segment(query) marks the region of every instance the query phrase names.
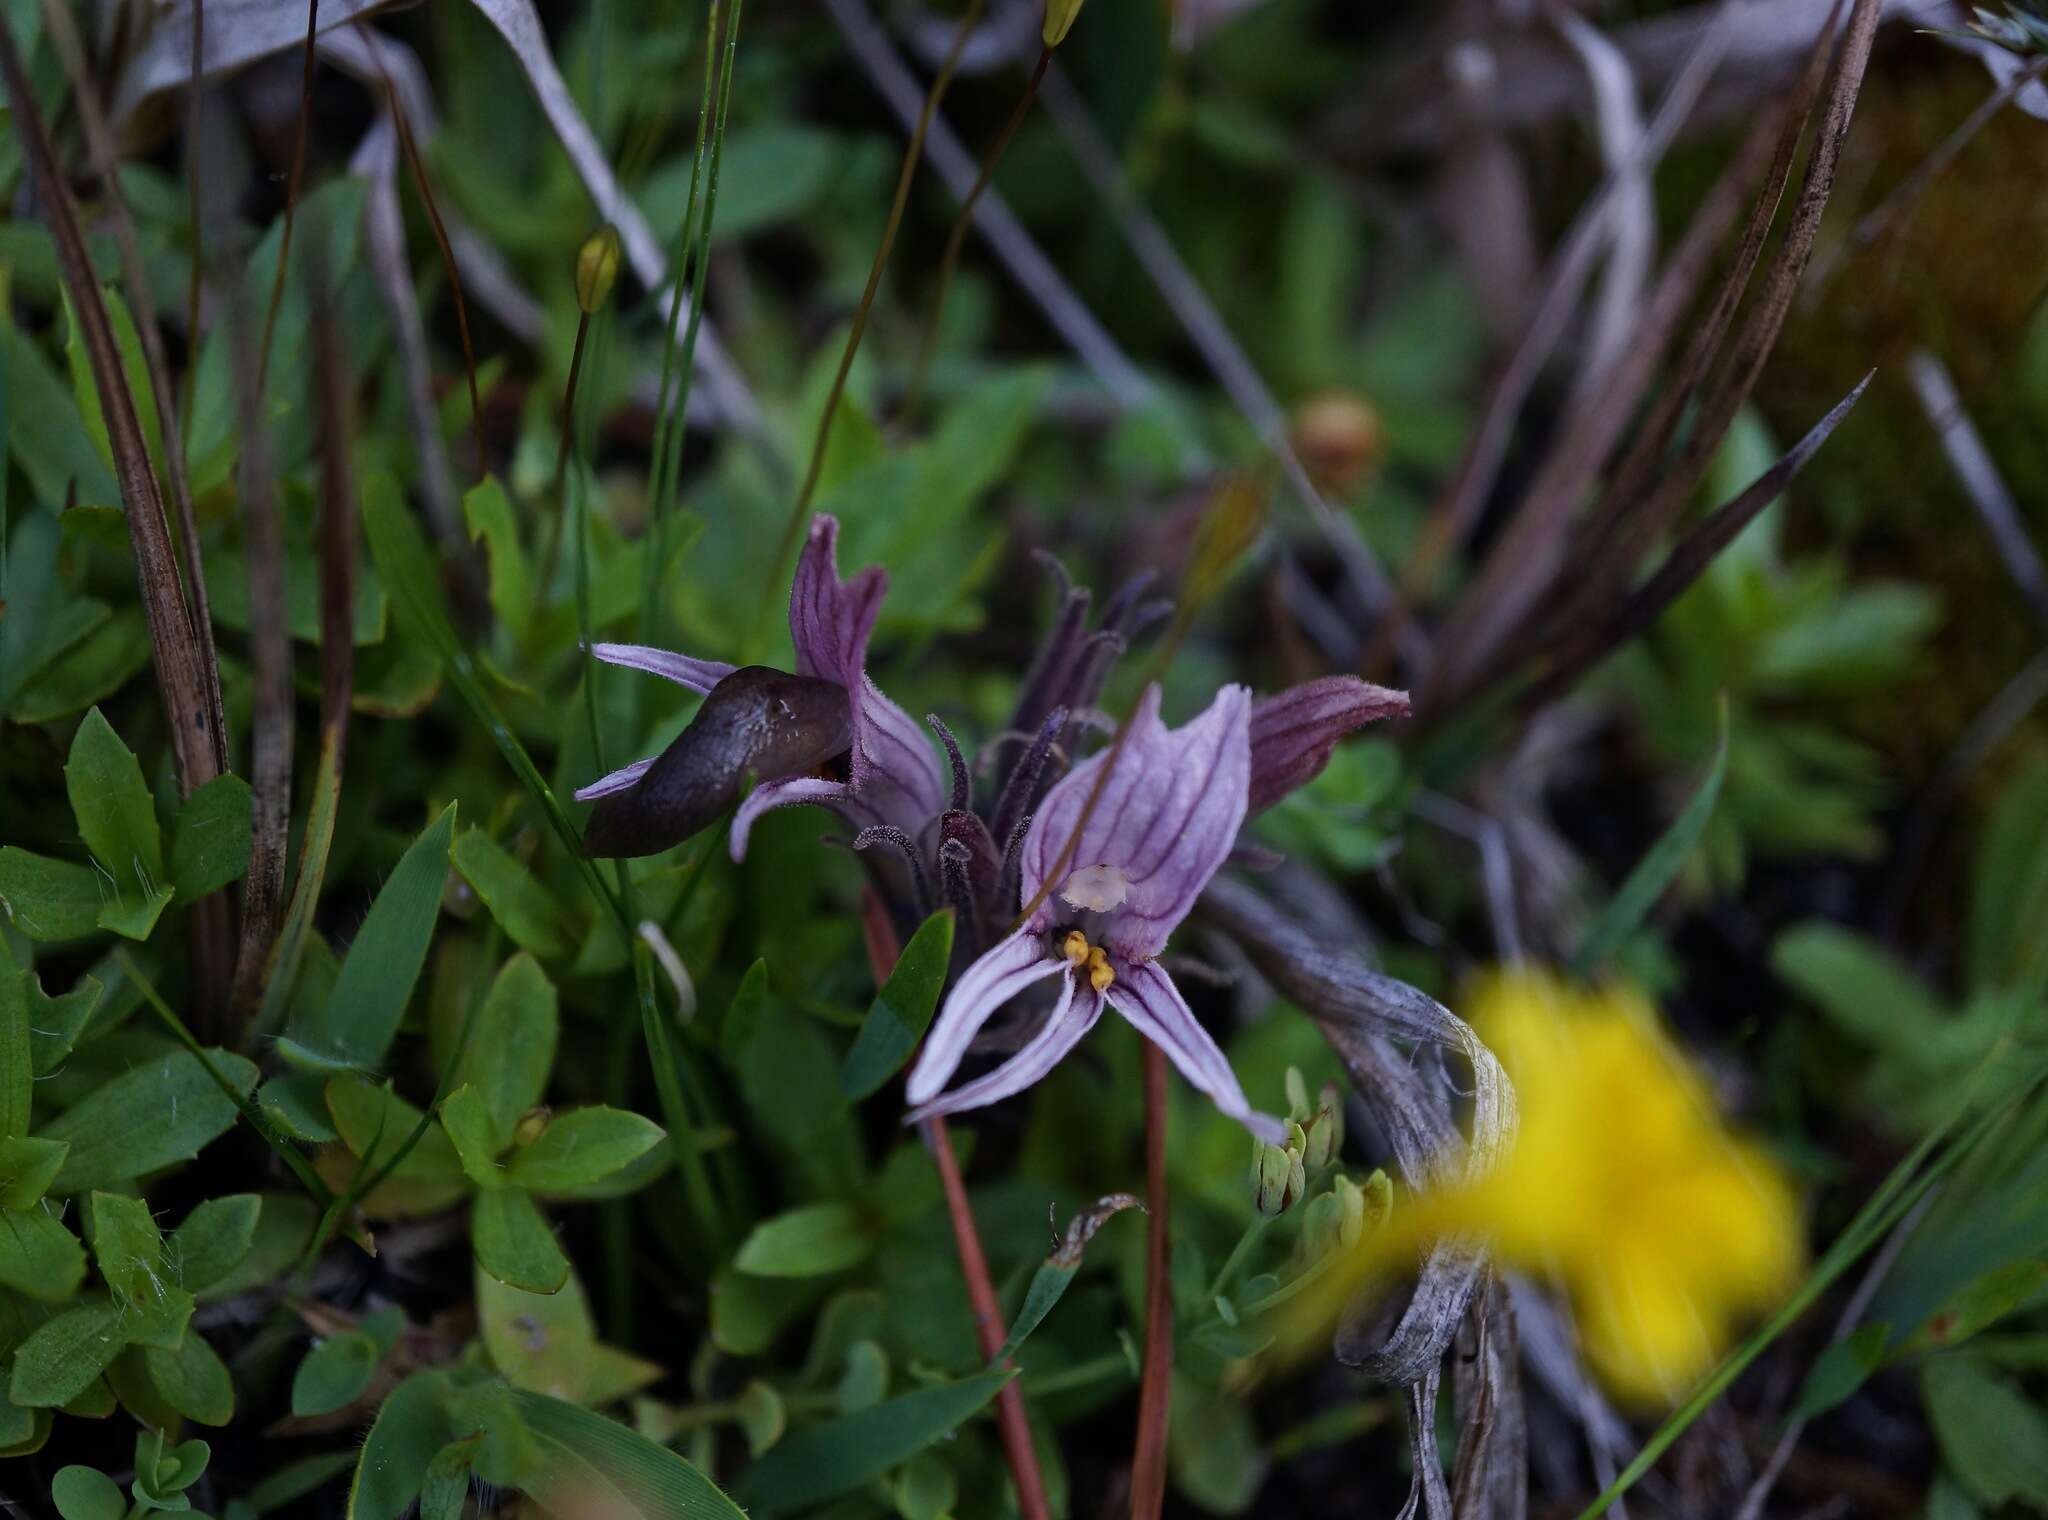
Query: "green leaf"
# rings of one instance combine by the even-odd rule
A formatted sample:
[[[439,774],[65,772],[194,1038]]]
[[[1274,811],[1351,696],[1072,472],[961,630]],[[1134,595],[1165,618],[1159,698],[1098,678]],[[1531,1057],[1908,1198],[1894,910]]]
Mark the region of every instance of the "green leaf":
[[[509,1135],[520,1117],[540,1102],[554,1064],[559,1027],[556,990],[533,957],[523,952],[512,957],[498,973],[477,1013],[476,1025],[456,1067],[455,1079],[476,1088],[500,1132]],[[437,1047],[437,1056],[444,1061],[450,1057]],[[452,1047],[454,1031],[447,1036]]]
[[[569,1275],[569,1263],[544,1215],[528,1194],[515,1188],[479,1194],[472,1213],[472,1235],[477,1265],[506,1285],[541,1294],[559,1291]]]
[[[743,976],[727,1012],[721,1030],[721,1049],[727,1063],[738,1065],[751,1044],[765,1012],[767,995],[767,967],[765,959],[756,959]]]
[[[1729,750],[1728,706],[1724,696],[1720,710],[1715,751],[1707,773],[1686,808],[1636,865],[1588,930],[1571,965],[1578,976],[1591,975],[1640,926],[1700,840],[1712,818],[1727,771]]]
[[[174,1349],[182,1336],[195,1304],[191,1294],[176,1285],[166,1258],[163,1238],[144,1199],[95,1191],[88,1202],[93,1252],[102,1276],[118,1304],[130,1311],[123,1330],[131,1343]]]
[[[180,808],[174,826],[170,854],[170,880],[181,901],[196,901],[243,877],[247,872],[251,843],[252,794],[249,784],[234,774],[224,774],[194,791]]]
[[[1890,1338],[1889,1324],[1873,1323],[1861,1326],[1850,1335],[1829,1345],[1811,1365],[1798,1395],[1786,1417],[1787,1424],[1805,1422],[1846,1402],[1882,1363]]]
[[[298,1261],[318,1221],[317,1211],[305,1194],[273,1192],[260,1195],[263,1204],[246,1252],[225,1273],[205,1286],[197,1288],[188,1276],[186,1284],[202,1301],[214,1301],[272,1283]]]
[[[494,1122],[483,1100],[473,1087],[465,1085],[449,1094],[440,1107],[438,1117],[456,1151],[466,1175],[481,1188],[496,1189],[506,1185],[505,1173],[496,1158],[508,1143]]]
[[[908,1060],[928,1026],[946,978],[956,926],[952,910],[942,910],[928,918],[905,945],[889,977],[876,996],[840,1071],[840,1090],[849,1100],[863,1100],[879,1090]]]
[[[429,1464],[423,1480],[419,1505],[419,1520],[460,1520],[470,1492],[471,1469],[481,1438],[471,1437],[442,1447]]]
[[[1246,1400],[1182,1377],[1175,1378],[1174,1417],[1168,1431],[1168,1459],[1175,1486],[1205,1512],[1220,1515],[1240,1514],[1249,1508],[1266,1473],[1267,1461]]]
[[[152,896],[165,882],[161,837],[152,799],[134,755],[95,706],[76,730],[64,770],[67,790],[81,837],[118,885],[121,895]]]
[[[53,998],[43,992],[39,978],[29,972],[22,972],[29,1011],[30,1035],[33,1070],[38,1078],[54,1072],[70,1054],[99,1007],[104,989],[99,976],[82,975],[70,990]],[[125,979],[118,971],[113,979],[116,986],[125,986]]]
[[[291,1390],[291,1407],[294,1417],[320,1416],[351,1404],[367,1389],[383,1354],[376,1342],[358,1329],[341,1333],[316,1343],[296,1369]]]
[[[72,1308],[43,1323],[16,1350],[8,1397],[18,1406],[48,1408],[66,1404],[90,1387],[128,1342],[122,1326],[126,1312],[104,1295],[87,1295]]]
[[[265,1080],[255,1095],[256,1105],[274,1125],[290,1138],[313,1144],[324,1144],[338,1138],[325,1104],[326,1074],[311,1070],[289,1070]]]
[[[327,1105],[343,1141],[365,1166],[380,1168],[417,1127],[422,1111],[387,1089],[374,1086],[357,1077],[335,1077],[326,1086]],[[431,1124],[386,1180],[365,1201],[373,1213],[419,1214],[445,1207],[471,1190],[459,1158],[442,1127]]]
[[[161,1399],[179,1414],[198,1423],[222,1428],[233,1420],[235,1405],[234,1387],[228,1368],[201,1333],[189,1329],[175,1351],[150,1346],[142,1351],[147,1376]]]
[[[148,940],[162,912],[174,897],[174,889],[166,884],[145,895],[124,893],[102,905],[98,917],[98,927],[139,942]]]
[[[475,1273],[475,1299],[480,1331],[493,1365],[512,1387],[591,1406],[611,1402],[661,1378],[660,1366],[600,1343],[583,1284],[572,1269],[560,1290],[547,1296],[509,1287],[481,1270]]]
[[[959,1427],[989,1404],[1012,1377],[1009,1371],[997,1371],[908,1393],[870,1408],[793,1433],[746,1473],[736,1488],[737,1496],[755,1516],[773,1517],[809,1507],[851,1490],[892,1469]]]
[[[28,991],[33,975],[16,969],[12,956],[0,943],[0,1138],[15,1139],[29,1134],[34,1076]]]
[[[418,1374],[398,1386],[384,1401],[361,1450],[350,1488],[346,1512],[347,1520],[398,1520],[416,1502],[432,1459],[442,1446],[469,1433],[456,1430],[447,1408],[451,1381],[445,1372]]]
[[[875,1248],[875,1238],[864,1226],[856,1210],[843,1202],[828,1202],[799,1207],[756,1225],[737,1253],[733,1264],[739,1271],[759,1277],[802,1278],[821,1276],[851,1268],[866,1260]]]
[[[201,1479],[210,1460],[210,1447],[204,1440],[190,1439],[167,1446],[163,1431],[137,1431],[134,1460],[135,1479],[134,1491],[138,1500],[153,1500],[156,1508],[183,1508],[171,1501]]]
[[[124,1520],[130,1506],[114,1481],[96,1469],[72,1464],[60,1470],[51,1484],[51,1496],[61,1520]]]
[[[532,616],[534,597],[531,571],[520,538],[516,516],[509,497],[495,476],[488,477],[465,493],[463,506],[471,540],[485,542],[488,564],[488,599],[495,618],[515,635],[524,633]]]
[[[1816,922],[1797,925],[1781,933],[1771,948],[1771,969],[1824,1013],[1840,1029],[1865,1045],[1906,1055],[1928,1051],[1938,1043],[1941,1030],[1954,1022],[1949,1014],[1902,961],[1868,939],[1833,925]]]
[[[1921,1385],[1928,1416],[1949,1471],[1974,1498],[1991,1509],[2017,1499],[2037,1509],[2048,1505],[2048,1420],[2014,1380],[1994,1372],[1973,1357],[1945,1356],[1929,1360],[1922,1370]]]
[[[29,1209],[41,1199],[61,1169],[69,1150],[68,1143],[38,1138],[16,1137],[0,1140],[0,1208],[19,1211]]]
[[[2032,1256],[2025,1260],[2011,1262],[1982,1273],[1947,1298],[1939,1310],[1910,1338],[1903,1351],[1911,1353],[1955,1347],[2002,1319],[2034,1304],[2048,1280],[2048,1263]]]
[[[279,1511],[314,1492],[357,1464],[357,1452],[351,1449],[338,1452],[324,1452],[288,1463],[274,1470],[245,1493],[240,1501],[258,1517]]]
[[[104,883],[89,867],[37,855],[14,846],[0,847],[0,903],[13,925],[31,940],[48,943],[76,940],[89,936],[98,928]]]
[[[370,1071],[381,1064],[414,988],[436,925],[446,878],[456,807],[452,801],[414,841],[385,881],[345,955],[334,987],[315,1028],[292,1031],[300,1043],[313,1051]]]
[[[452,858],[457,869],[484,902],[511,940],[534,955],[550,959],[564,959],[573,949],[560,903],[518,859],[474,826],[456,839]]]
[[[69,1142],[70,1150],[49,1191],[61,1195],[101,1188],[156,1172],[192,1157],[233,1125],[238,1110],[195,1055],[181,1048],[113,1078],[43,1127],[42,1138]],[[232,1052],[214,1049],[205,1052],[215,1067],[244,1095],[253,1088],[257,1073],[253,1064]]]
[[[543,1459],[525,1489],[543,1505],[567,1513],[580,1504],[614,1520],[744,1520],[744,1512],[701,1472],[676,1453],[612,1421],[566,1402],[521,1391],[513,1396]]]
[[[261,1194],[241,1193],[206,1200],[195,1206],[171,1234],[167,1255],[182,1287],[200,1294],[215,1285],[248,1256],[264,1206]]]
[[[84,1278],[87,1254],[77,1239],[46,1206],[38,1205],[25,1210],[0,1213],[0,1284],[37,1300],[53,1303],[68,1303]]]
[[[646,1154],[667,1137],[661,1127],[637,1113],[597,1106],[572,1110],[555,1117],[533,1143],[515,1148],[507,1160],[506,1177],[515,1185],[543,1194],[574,1195],[578,1190],[599,1183]]]

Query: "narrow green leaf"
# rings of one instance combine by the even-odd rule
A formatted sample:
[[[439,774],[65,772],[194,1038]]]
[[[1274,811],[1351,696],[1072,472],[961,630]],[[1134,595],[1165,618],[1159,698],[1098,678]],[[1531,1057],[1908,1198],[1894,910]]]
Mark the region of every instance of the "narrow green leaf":
[[[764,1014],[767,996],[767,968],[765,959],[756,959],[744,974],[726,1014],[721,1030],[721,1050],[728,1064],[738,1064],[752,1041]]]
[[[89,867],[38,855],[11,845],[0,847],[0,904],[16,929],[33,941],[49,943],[82,939],[96,931],[101,903],[108,896],[104,881]]]
[[[739,1249],[733,1264],[739,1271],[759,1277],[798,1278],[822,1276],[856,1266],[872,1254],[876,1241],[855,1210],[845,1203],[829,1202],[799,1207],[758,1224]]]
[[[0,944],[0,1138],[21,1138],[29,1133],[34,1074],[31,1041],[31,1025],[28,991],[33,974],[18,970],[10,954]]]
[[[1881,1322],[1861,1326],[1850,1335],[1831,1344],[1815,1359],[1786,1418],[1788,1424],[1804,1422],[1841,1405],[1855,1393],[1882,1362],[1890,1337],[1890,1326]]]
[[[115,1077],[43,1127],[42,1138],[69,1142],[70,1150],[49,1191],[61,1195],[105,1187],[155,1172],[190,1158],[232,1126],[238,1111],[195,1054],[179,1049]],[[232,1052],[214,1049],[205,1052],[215,1067],[244,1094],[253,1089],[257,1072],[253,1064]]]
[[[975,1416],[995,1398],[1013,1374],[996,1370],[951,1383],[917,1390],[862,1411],[792,1433],[742,1477],[735,1494],[755,1516],[770,1518],[804,1509],[845,1493],[899,1465]]]
[[[460,1520],[470,1492],[471,1469],[480,1441],[478,1436],[444,1445],[430,1462],[424,1476],[419,1504],[419,1520]]]
[[[944,909],[928,918],[905,945],[890,976],[876,996],[839,1074],[842,1093],[851,1100],[862,1100],[877,1091],[907,1062],[928,1026],[946,978],[955,931],[954,914]]]
[[[559,960],[567,957],[573,949],[561,905],[518,859],[474,826],[456,838],[452,862],[516,945],[540,957]]]
[[[567,1512],[584,1496],[616,1497],[621,1507],[597,1510],[619,1520],[744,1520],[744,1512],[705,1475],[678,1454],[613,1421],[563,1401],[521,1391],[513,1397],[544,1458],[526,1489],[542,1504]]]
[[[464,496],[464,513],[472,542],[481,540],[485,544],[488,564],[488,601],[497,620],[515,635],[523,634],[531,617],[534,602],[531,571],[521,542],[514,508],[501,483],[492,475],[470,489]]]
[[[367,1070],[381,1065],[411,995],[431,941],[446,880],[456,806],[453,802],[414,840],[383,885],[348,950],[317,1028],[293,1033],[305,1046]]]
[[[1728,707],[1724,696],[1720,711],[1715,751],[1707,773],[1690,802],[1675,821],[1642,858],[1589,929],[1572,963],[1575,975],[1591,975],[1639,927],[1700,840],[1711,820],[1727,770],[1729,747]]]
[[[550,1225],[530,1196],[519,1189],[507,1188],[478,1195],[472,1215],[472,1234],[477,1266],[508,1286],[543,1294],[559,1291],[569,1275],[569,1264]]]
[[[0,1138],[0,1207],[10,1210],[28,1210],[41,1199],[61,1168],[69,1150],[68,1143],[32,1137]]]
[[[247,873],[251,840],[252,792],[247,782],[234,774],[224,774],[194,791],[179,810],[173,829],[169,866],[171,883],[182,900],[195,901],[241,878]]]
[[[666,1138],[661,1127],[637,1113],[602,1107],[586,1107],[557,1115],[533,1143],[516,1148],[506,1160],[506,1175],[513,1184],[543,1194],[569,1194],[604,1180],[649,1152]]]
[[[532,956],[523,952],[512,957],[498,973],[476,1014],[476,1027],[456,1062],[455,1080],[475,1087],[500,1132],[509,1135],[520,1116],[540,1102],[554,1063],[559,1031],[558,999],[554,986]],[[436,1055],[443,1062],[450,1057],[437,1046]]]
[[[347,1500],[346,1520],[399,1520],[416,1502],[432,1459],[443,1445],[468,1433],[456,1430],[448,1409],[450,1378],[444,1371],[418,1374],[398,1386],[385,1400],[362,1446]]]
[[[1979,1360],[1965,1356],[1938,1356],[1925,1364],[1920,1381],[1930,1421],[1949,1471],[1978,1502],[1994,1509],[2016,1499],[2037,1510],[2048,1506],[2048,1420],[2015,1380],[1995,1372]]]

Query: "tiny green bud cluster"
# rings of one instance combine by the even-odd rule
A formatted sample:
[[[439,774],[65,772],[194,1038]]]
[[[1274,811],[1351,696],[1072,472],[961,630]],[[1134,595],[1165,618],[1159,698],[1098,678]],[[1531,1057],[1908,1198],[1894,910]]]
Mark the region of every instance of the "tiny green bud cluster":
[[[1252,1173],[1253,1204],[1261,1216],[1275,1218],[1298,1202],[1306,1190],[1307,1176],[1304,1158],[1307,1142],[1302,1126],[1290,1123],[1288,1142],[1284,1147],[1255,1140]]]
[[[1286,1089],[1290,1107],[1289,1118],[1302,1129],[1305,1139],[1303,1162],[1306,1170],[1312,1175],[1335,1161],[1341,1151],[1344,1135],[1341,1095],[1335,1083],[1326,1083],[1311,1106],[1305,1082],[1298,1068],[1290,1067],[1286,1075]]]

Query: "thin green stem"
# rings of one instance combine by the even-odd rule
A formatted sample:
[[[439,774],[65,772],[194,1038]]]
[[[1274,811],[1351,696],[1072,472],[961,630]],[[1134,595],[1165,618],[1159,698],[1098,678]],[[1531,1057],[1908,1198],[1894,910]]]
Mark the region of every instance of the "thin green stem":
[[[914,426],[927,382],[940,319],[975,210],[1011,140],[1027,115],[1053,57],[1053,48],[1043,48],[1024,89],[989,152],[968,195],[962,201],[948,237],[922,327],[915,363],[899,416],[900,424],[907,429]]]
[[[1263,1214],[1256,1214],[1242,1234],[1211,1285],[1208,1296],[1211,1301],[1222,1296],[1252,1249],[1263,1236],[1272,1223],[1272,1218]]]
[[[784,580],[819,480],[834,420],[855,356],[858,351],[900,224],[928,131],[953,77],[964,47],[980,18],[982,0],[970,0],[950,48],[926,96],[920,116],[904,154],[884,230],[818,423],[805,475],[780,538],[771,567],[765,595],[748,644],[753,644]]]

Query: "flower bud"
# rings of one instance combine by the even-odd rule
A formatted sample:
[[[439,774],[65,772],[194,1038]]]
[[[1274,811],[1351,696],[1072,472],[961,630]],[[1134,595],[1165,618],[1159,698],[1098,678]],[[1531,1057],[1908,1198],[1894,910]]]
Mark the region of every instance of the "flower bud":
[[[618,272],[621,256],[621,242],[616,229],[607,225],[585,240],[578,252],[575,273],[575,289],[580,310],[587,316],[595,315],[607,301]]]
[[[1042,30],[1042,40],[1045,47],[1050,48],[1057,47],[1065,37],[1080,12],[1084,0],[1046,0]]]
[[[537,1141],[549,1126],[552,1116],[551,1109],[544,1105],[529,1109],[519,1117],[514,1126],[514,1143],[520,1147],[529,1146]]]
[[[1302,1125],[1305,1137],[1304,1166],[1310,1172],[1315,1172],[1331,1163],[1340,1152],[1344,1136],[1341,1097],[1335,1084],[1326,1084],[1319,1095],[1315,1111]]]
[[[1344,1249],[1354,1248],[1363,1237],[1367,1218],[1366,1196],[1363,1190],[1341,1173],[1334,1179],[1331,1195],[1337,1202],[1337,1244]]]
[[[1276,1217],[1294,1205],[1306,1190],[1306,1176],[1302,1159],[1306,1140],[1299,1125],[1290,1126],[1289,1144],[1283,1147],[1256,1141],[1252,1177],[1253,1201],[1258,1213],[1267,1218]]]
[[[1385,432],[1377,412],[1362,398],[1349,392],[1337,391],[1320,394],[1303,404],[1296,412],[1293,429],[1295,447],[1317,486],[1340,495],[1350,495],[1377,465],[1385,453]]]
[[[1306,1124],[1313,1114],[1313,1108],[1309,1100],[1305,1080],[1299,1068],[1290,1064],[1285,1074],[1285,1091],[1289,1106],[1288,1118],[1293,1121]]]
[[[1342,1207],[1334,1193],[1323,1193],[1311,1200],[1304,1209],[1299,1248],[1303,1265],[1312,1264],[1328,1254],[1338,1243],[1342,1217]]]

